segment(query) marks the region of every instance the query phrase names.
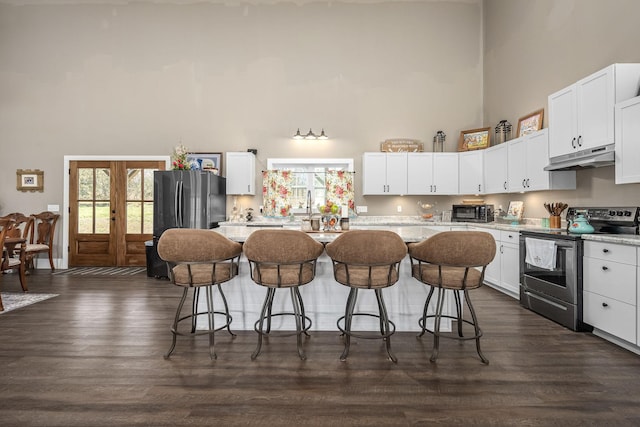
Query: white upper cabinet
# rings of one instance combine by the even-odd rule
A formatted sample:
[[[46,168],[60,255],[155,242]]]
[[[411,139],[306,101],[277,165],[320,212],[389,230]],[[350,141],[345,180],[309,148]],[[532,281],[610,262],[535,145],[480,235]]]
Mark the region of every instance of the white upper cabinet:
[[[507,172],[507,143],[501,144],[485,149],[483,159],[484,169],[485,194],[504,193],[508,191]]]
[[[363,176],[363,195],[402,195],[407,194],[407,153],[395,153],[371,152],[369,153],[364,153],[362,162]]]
[[[548,163],[548,128],[507,142],[508,158],[507,162],[508,166],[508,192],[520,192],[544,190],[576,189],[576,171],[560,171],[548,172],[543,169]]]
[[[479,150],[475,151],[470,151],[459,153],[458,157],[459,161],[459,194],[481,194],[485,192],[484,177],[484,154],[485,150]]]
[[[445,153],[433,153],[433,188],[430,194],[451,195],[458,194],[459,172],[458,157],[458,153],[452,152]]]
[[[640,145],[640,96],[638,96],[626,101],[616,104],[615,111],[615,132],[616,136],[615,151],[615,184],[636,183],[640,182]]]
[[[634,97],[637,93],[640,82],[640,64],[613,64],[581,80],[576,83],[548,96],[550,141],[549,148],[549,157],[553,158],[614,143],[614,105],[618,102]]]
[[[419,153],[410,153],[407,159],[408,195],[422,195],[431,194],[433,187],[433,153],[429,152],[421,152]]]
[[[250,152],[226,152],[226,193],[229,195],[255,195],[255,182],[256,178],[255,163],[255,155]]]
[[[363,154],[363,195],[401,195],[458,194],[458,153],[434,153],[430,152],[414,153],[385,153],[371,152]]]

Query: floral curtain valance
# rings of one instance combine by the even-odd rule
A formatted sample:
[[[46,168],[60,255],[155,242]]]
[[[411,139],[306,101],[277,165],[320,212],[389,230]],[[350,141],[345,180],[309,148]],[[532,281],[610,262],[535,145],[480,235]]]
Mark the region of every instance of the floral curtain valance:
[[[326,199],[340,206],[348,205],[351,213],[355,210],[354,202],[353,173],[342,171],[335,171],[331,170],[325,172],[326,194]]]
[[[286,170],[268,170],[262,172],[263,182],[263,212],[265,216],[276,217],[287,217],[290,213],[292,204],[290,195],[292,186],[294,182],[293,176],[294,172]],[[324,172],[326,194],[325,195],[325,202],[330,201],[340,206],[348,205],[350,212],[354,212],[354,199],[353,172],[329,170]]]
[[[288,216],[291,206],[289,195],[290,189],[293,181],[291,172],[286,170],[270,170],[262,172],[263,180],[263,212],[265,216],[280,216],[284,217]]]

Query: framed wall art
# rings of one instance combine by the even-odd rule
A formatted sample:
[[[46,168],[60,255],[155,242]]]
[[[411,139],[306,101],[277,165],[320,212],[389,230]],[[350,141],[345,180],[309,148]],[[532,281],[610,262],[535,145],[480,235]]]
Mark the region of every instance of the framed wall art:
[[[17,169],[17,190],[25,192],[29,191],[34,192],[44,192],[44,171],[38,170],[29,170]]]
[[[190,166],[191,170],[200,170],[209,171],[217,175],[221,173],[222,169],[222,153],[187,153],[187,161]]]
[[[517,132],[517,136],[520,137],[537,131],[542,129],[543,121],[544,109],[540,109],[523,117],[519,119],[518,123]]]
[[[490,143],[490,127],[484,127],[486,128],[481,128],[461,131],[459,141],[458,147],[458,151],[466,151],[484,149],[489,147]]]

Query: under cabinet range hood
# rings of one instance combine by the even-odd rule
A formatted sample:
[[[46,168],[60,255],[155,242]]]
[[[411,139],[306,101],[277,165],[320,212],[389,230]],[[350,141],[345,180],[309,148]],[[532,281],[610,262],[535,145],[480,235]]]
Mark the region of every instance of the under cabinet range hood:
[[[550,159],[550,164],[543,169],[546,171],[562,171],[601,167],[614,165],[614,159],[615,155],[614,148],[614,144],[607,145],[551,158]]]

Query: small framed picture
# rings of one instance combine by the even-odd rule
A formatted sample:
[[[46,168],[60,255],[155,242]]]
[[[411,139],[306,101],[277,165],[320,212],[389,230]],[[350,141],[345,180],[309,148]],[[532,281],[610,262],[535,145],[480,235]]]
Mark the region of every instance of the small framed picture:
[[[521,220],[523,216],[524,206],[524,205],[523,201],[510,201],[509,207],[507,213],[508,217],[518,218],[516,219]]]
[[[187,161],[189,164],[191,170],[199,170],[208,171],[218,175],[220,174],[222,169],[221,165],[222,159],[222,153],[187,153]]]
[[[540,109],[521,118],[518,120],[517,135],[519,137],[524,136],[542,129],[544,112],[544,109]]]
[[[490,143],[490,127],[484,127],[486,128],[481,128],[461,131],[459,140],[458,151],[466,151],[484,149],[489,147]]]
[[[25,192],[29,191],[34,192],[44,192],[44,171],[38,170],[29,170],[17,169],[17,190]]]

